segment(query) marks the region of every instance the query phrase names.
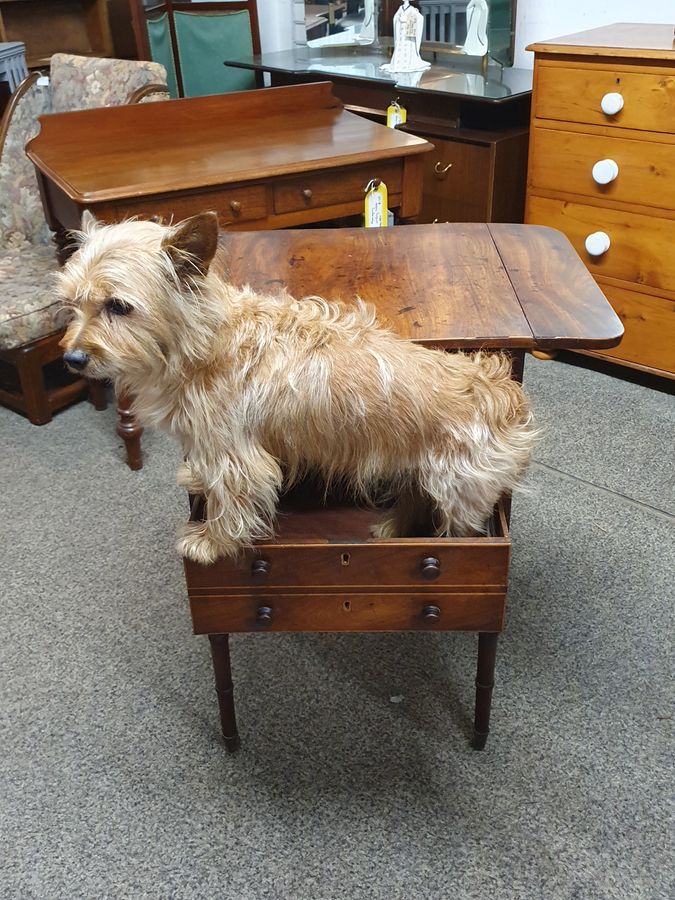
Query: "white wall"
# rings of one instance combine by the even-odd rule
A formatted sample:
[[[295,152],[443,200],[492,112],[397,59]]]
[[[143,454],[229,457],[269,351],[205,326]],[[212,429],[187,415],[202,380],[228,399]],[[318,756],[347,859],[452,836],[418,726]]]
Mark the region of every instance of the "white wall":
[[[291,0],[257,0],[257,5],[260,29],[261,47],[262,52],[270,52],[287,49],[293,47],[292,31]]]
[[[533,67],[533,54],[523,49],[530,43],[617,22],[675,23],[675,0],[517,0],[516,49],[514,65],[521,67]],[[291,0],[258,0],[262,50],[269,52],[293,47],[292,30]]]
[[[666,23],[675,24],[675,0],[517,0],[517,15],[515,39],[516,50],[514,64],[518,67],[533,67],[533,54],[523,49],[532,42],[557,37],[617,22]]]

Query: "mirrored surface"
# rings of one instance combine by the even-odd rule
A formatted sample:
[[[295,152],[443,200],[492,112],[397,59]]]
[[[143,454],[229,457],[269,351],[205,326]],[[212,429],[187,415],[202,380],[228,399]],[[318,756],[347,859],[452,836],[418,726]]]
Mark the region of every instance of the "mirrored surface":
[[[486,72],[482,72],[479,60],[466,57],[449,57],[433,64],[426,70],[403,74],[383,71],[380,66],[389,61],[390,53],[386,49],[350,48],[320,50],[308,47],[299,47],[292,50],[263,54],[253,59],[232,60],[227,62],[242,67],[296,74],[323,72],[327,74],[387,83],[397,87],[460,97],[483,98],[487,101],[497,101],[528,93],[532,90],[532,71],[527,69],[503,68],[497,65],[488,65]]]
[[[311,48],[332,47],[373,44],[377,36],[376,21],[376,0],[305,0],[304,8],[307,45]]]
[[[464,50],[468,53],[482,55],[485,38],[489,55],[502,65],[512,65],[515,22],[515,0],[409,0],[421,15],[422,48],[440,53]],[[306,43],[311,48],[384,45],[392,38],[394,18],[404,0],[294,0],[294,17],[297,22],[304,14]]]

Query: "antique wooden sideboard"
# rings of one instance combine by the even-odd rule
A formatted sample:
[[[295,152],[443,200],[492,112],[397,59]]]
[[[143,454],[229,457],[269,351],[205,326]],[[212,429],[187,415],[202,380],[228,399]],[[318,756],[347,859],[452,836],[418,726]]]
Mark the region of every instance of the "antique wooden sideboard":
[[[395,75],[380,71],[390,54],[386,51],[359,47],[329,51],[297,47],[293,50],[262,54],[249,59],[227,60],[225,64],[268,74],[273,85],[286,85],[328,79],[334,84],[334,92],[351,110],[376,121],[385,122],[387,106],[397,97],[408,112],[407,124],[397,129],[426,138],[434,144],[434,152],[424,157],[424,196],[418,221],[523,222],[532,73],[528,70],[482,65],[479,60],[449,55],[444,63],[436,62],[426,71]]]

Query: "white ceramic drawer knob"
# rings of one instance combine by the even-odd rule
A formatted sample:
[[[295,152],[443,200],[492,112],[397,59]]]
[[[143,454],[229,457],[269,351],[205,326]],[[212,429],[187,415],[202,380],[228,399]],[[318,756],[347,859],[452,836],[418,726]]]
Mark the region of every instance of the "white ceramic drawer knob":
[[[619,172],[618,164],[613,159],[603,159],[595,163],[592,169],[592,177],[597,184],[604,185],[608,184],[618,176]]]
[[[600,256],[608,250],[611,242],[608,234],[601,231],[597,231],[587,236],[585,243],[585,247],[588,253],[592,256]]]
[[[615,115],[620,112],[624,105],[624,100],[622,94],[615,92],[611,92],[604,95],[601,100],[601,108],[604,113],[609,116]]]

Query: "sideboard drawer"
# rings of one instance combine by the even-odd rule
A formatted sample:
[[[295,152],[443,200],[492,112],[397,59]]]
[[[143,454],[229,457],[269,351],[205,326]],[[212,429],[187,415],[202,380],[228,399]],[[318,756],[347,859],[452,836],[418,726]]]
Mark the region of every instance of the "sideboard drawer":
[[[192,597],[190,602],[194,634],[244,632],[313,631],[317,632],[382,631],[432,631],[459,630],[502,631],[506,595],[502,592],[493,594],[480,593],[452,594],[360,594],[288,595],[275,593],[267,596],[220,596]]]
[[[541,62],[537,65],[535,95],[535,114],[537,118],[598,125],[608,125],[647,131],[675,133],[675,75],[643,73],[592,67],[576,68]],[[623,99],[623,108],[613,116],[602,111],[601,102],[604,96],[611,93],[619,93]]]
[[[130,199],[123,206],[105,202],[92,207],[92,211],[105,222],[114,222],[133,216],[144,218],[155,216],[162,217],[167,222],[180,220],[207,210],[212,210],[218,213],[220,227],[240,222],[266,218],[267,214],[267,198],[265,185],[260,184],[181,194],[165,195],[156,198],[144,197],[136,200]]]
[[[527,199],[527,222],[553,227],[563,232],[569,239],[593,275],[603,275],[650,286],[659,290],[672,291],[675,285],[675,220],[627,212],[607,206],[594,206],[557,199],[544,198],[532,193]],[[597,232],[605,232],[611,244],[605,253],[593,257],[585,248],[586,237]]]
[[[624,336],[619,346],[603,352],[606,356],[642,365],[671,376],[675,374],[675,301],[617,286],[600,279],[599,285],[625,326]]]
[[[354,169],[337,169],[276,182],[274,186],[274,211],[278,214],[290,213],[307,209],[327,207],[363,200],[366,187],[371,180],[377,178],[385,182],[390,196],[401,193],[402,183],[402,163],[398,162],[380,162]]]
[[[530,172],[530,186],[536,188],[592,196],[667,209],[675,209],[675,143],[662,143],[625,139],[618,136],[592,135],[535,127],[531,136],[533,151]],[[607,159],[617,164],[612,172],[609,163],[604,164],[605,172],[597,172],[597,178],[616,173],[613,179],[605,184],[598,183],[593,176],[594,165]]]

